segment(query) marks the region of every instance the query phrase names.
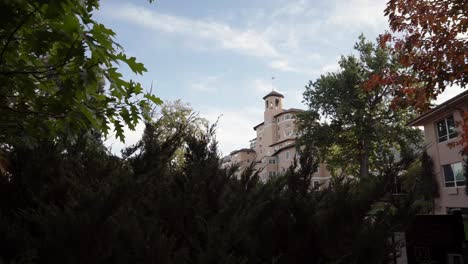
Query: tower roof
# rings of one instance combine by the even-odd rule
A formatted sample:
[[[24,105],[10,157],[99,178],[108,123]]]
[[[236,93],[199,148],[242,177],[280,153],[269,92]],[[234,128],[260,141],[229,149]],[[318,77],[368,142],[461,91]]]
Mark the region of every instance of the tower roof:
[[[262,98],[263,99],[264,99],[271,96],[275,96],[284,98],[285,97],[281,94],[275,91],[273,91],[269,93]]]

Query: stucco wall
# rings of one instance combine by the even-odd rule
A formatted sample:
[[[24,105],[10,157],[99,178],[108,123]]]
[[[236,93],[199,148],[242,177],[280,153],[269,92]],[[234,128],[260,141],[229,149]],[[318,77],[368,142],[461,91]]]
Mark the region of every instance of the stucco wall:
[[[438,142],[436,123],[441,120],[451,115],[453,115],[455,122],[462,122],[461,110],[468,111],[468,102],[464,102],[464,105],[460,104],[446,109],[430,118],[424,125],[424,129],[426,144],[429,146],[427,150],[429,155],[433,158],[434,170],[438,184],[440,196],[435,202],[435,214],[446,214],[447,208],[456,207],[468,207],[468,197],[464,191],[465,187],[445,187],[444,181],[443,168],[442,166],[445,165],[463,161],[463,158],[460,153],[461,149],[461,145],[455,146],[450,146],[450,143],[454,143],[460,140],[460,137],[458,137],[442,142]],[[459,136],[460,134],[460,126],[457,129]]]

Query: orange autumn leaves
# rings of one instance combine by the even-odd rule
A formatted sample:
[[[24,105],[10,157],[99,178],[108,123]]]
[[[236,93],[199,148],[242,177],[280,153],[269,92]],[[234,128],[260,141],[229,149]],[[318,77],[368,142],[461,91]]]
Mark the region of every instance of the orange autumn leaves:
[[[384,85],[393,88],[394,98],[392,105],[395,109],[399,107],[411,107],[422,112],[429,109],[431,100],[435,99],[439,94],[455,85],[465,88],[468,83],[468,1],[462,0],[389,0],[385,13],[388,18],[391,31],[381,35],[378,40],[381,48],[387,48],[402,68],[394,69],[385,69],[378,74],[371,75],[363,87],[367,92]],[[463,144],[465,153],[468,153],[468,113],[463,113],[464,123],[460,125],[463,131],[462,139],[458,144]]]
[[[403,93],[412,91],[408,88],[419,89],[424,88],[424,93],[418,92],[418,96],[426,97],[412,103],[421,103],[424,99],[428,102],[446,89],[453,85],[464,87],[468,84],[468,1],[462,0],[389,0],[385,12],[389,20],[389,25],[393,35],[386,33],[380,37],[381,44],[392,42],[392,50],[401,65],[411,71],[399,74],[398,78],[403,78],[403,83],[399,80],[402,85]],[[423,105],[415,105],[419,108]]]

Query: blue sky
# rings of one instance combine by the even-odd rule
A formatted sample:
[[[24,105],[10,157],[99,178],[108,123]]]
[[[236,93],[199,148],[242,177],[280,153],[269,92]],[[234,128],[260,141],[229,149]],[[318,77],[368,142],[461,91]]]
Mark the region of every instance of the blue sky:
[[[383,15],[386,0],[240,0],[236,1],[218,0],[159,0],[150,5],[146,0],[122,1],[118,0],[103,0],[96,19],[117,32],[117,42],[123,46],[126,53],[143,62],[149,71],[142,76],[135,76],[126,69],[121,69],[126,77],[139,81],[148,89],[153,82],[153,92],[165,101],[181,100],[191,105],[193,109],[212,122],[220,116],[217,136],[221,153],[226,154],[233,150],[248,146],[248,141],[255,137],[252,127],[263,120],[263,102],[261,98],[273,88],[285,95],[284,107],[306,108],[301,104],[304,87],[310,80],[314,80],[322,73],[335,70],[340,56],[351,54],[357,37],[362,33],[369,39],[374,39],[388,28],[386,19]],[[135,131],[126,130],[127,144],[135,143],[141,135],[142,125]],[[107,141],[114,152],[119,151],[124,145],[113,138]],[[441,101],[459,92],[454,89],[441,96]]]

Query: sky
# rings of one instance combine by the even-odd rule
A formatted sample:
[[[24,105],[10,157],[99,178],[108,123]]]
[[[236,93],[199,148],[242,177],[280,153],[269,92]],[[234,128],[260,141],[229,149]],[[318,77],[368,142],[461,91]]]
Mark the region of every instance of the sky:
[[[142,76],[133,75],[127,68],[120,69],[126,78],[141,82],[148,91],[152,84],[152,92],[164,101],[180,100],[189,104],[201,116],[213,123],[219,118],[217,136],[220,152],[225,155],[234,150],[250,146],[248,141],[256,137],[252,127],[263,121],[263,96],[273,89],[285,95],[283,108],[306,108],[302,103],[302,95],[309,80],[314,80],[324,73],[337,70],[340,55],[352,55],[354,44],[361,33],[372,40],[388,29],[387,18],[382,14],[387,0],[213,0],[158,0],[151,4],[144,0],[104,0],[95,15],[97,20],[117,32],[116,41],[123,46],[126,54],[137,58],[149,70]],[[143,125],[139,125],[134,132],[126,129],[126,145],[136,144],[142,133]],[[111,136],[105,143],[117,154],[125,145]],[[437,99],[439,103],[459,93],[461,89],[449,89]]]

